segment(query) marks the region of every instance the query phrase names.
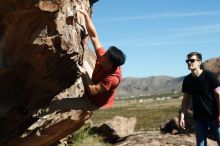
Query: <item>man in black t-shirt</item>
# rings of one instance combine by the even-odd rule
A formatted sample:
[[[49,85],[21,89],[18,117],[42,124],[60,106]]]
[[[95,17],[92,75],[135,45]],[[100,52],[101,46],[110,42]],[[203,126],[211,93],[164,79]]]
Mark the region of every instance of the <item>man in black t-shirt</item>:
[[[184,81],[183,79],[182,91],[184,95],[181,107],[180,118],[179,123],[181,127],[185,129],[185,125],[184,114],[188,108],[189,106],[189,98],[192,98],[193,118],[195,122],[195,130],[196,134],[197,146],[207,146],[207,134],[208,128],[210,128],[215,136],[219,146],[220,146],[220,90],[220,85],[217,79],[217,78],[212,72],[204,70],[201,69],[200,66],[202,62],[202,57],[200,53],[196,52],[192,52],[187,55],[187,59],[186,62],[191,73],[185,77]]]

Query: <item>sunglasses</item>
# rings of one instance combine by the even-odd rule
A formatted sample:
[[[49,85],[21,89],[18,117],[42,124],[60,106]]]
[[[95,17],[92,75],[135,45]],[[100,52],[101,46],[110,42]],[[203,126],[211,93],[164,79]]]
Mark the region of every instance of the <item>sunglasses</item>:
[[[194,62],[199,60],[195,59],[188,59],[187,58],[186,63],[190,63],[188,62],[193,63],[194,63]]]

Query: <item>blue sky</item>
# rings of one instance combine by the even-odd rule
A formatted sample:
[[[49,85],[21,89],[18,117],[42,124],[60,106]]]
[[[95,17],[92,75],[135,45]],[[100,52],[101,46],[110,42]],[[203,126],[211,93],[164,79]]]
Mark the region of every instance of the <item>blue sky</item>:
[[[189,72],[185,63],[186,55],[190,52],[197,51],[203,54],[203,60],[220,56],[220,0],[135,0],[137,1],[129,0],[100,0],[94,4],[94,11],[92,15],[92,18],[98,32],[102,44],[107,48],[112,45],[114,45],[124,51],[127,56],[126,62],[123,66],[123,77],[143,77],[163,75],[178,77],[188,74]]]

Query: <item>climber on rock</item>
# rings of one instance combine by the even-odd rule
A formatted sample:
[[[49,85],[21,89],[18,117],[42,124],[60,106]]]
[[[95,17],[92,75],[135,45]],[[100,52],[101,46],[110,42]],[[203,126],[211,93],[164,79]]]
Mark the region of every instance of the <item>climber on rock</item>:
[[[82,75],[83,84],[85,88],[85,92],[87,96],[89,102],[93,105],[98,108],[100,107],[104,107],[105,108],[110,107],[114,104],[115,92],[116,89],[121,81],[122,77],[121,67],[119,67],[125,63],[126,57],[124,53],[119,49],[114,46],[112,46],[106,51],[103,47],[100,41],[95,27],[82,2],[81,3],[82,7],[81,10],[77,9],[77,12],[84,15],[86,26],[87,31],[93,45],[97,58],[94,70],[91,79],[89,76],[87,72],[83,67],[79,66],[79,70],[81,71]]]

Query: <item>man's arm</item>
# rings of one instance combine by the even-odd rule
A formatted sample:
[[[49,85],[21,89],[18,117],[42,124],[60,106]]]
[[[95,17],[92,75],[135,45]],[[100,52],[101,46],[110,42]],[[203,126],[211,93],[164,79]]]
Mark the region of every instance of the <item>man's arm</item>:
[[[86,26],[87,30],[93,45],[95,50],[101,47],[102,47],[102,45],[100,41],[95,27],[90,17],[86,11],[86,10],[82,2],[81,3],[82,9],[80,10],[76,10],[78,11],[84,15]]]
[[[90,96],[92,96],[100,94],[106,92],[106,90],[102,85],[101,83],[95,84],[94,84],[89,75],[81,66],[78,66],[79,70],[80,70],[82,74],[81,78],[82,77],[83,84],[86,91]]]
[[[218,106],[218,110],[219,112],[218,121],[220,125],[220,86],[218,86],[214,91],[214,93],[218,103],[217,102]]]
[[[188,93],[184,93],[182,102],[181,106],[180,115],[179,122],[180,128],[181,126],[184,130],[185,128],[185,122],[184,115],[186,112],[188,108],[189,104],[189,97],[190,97]]]

